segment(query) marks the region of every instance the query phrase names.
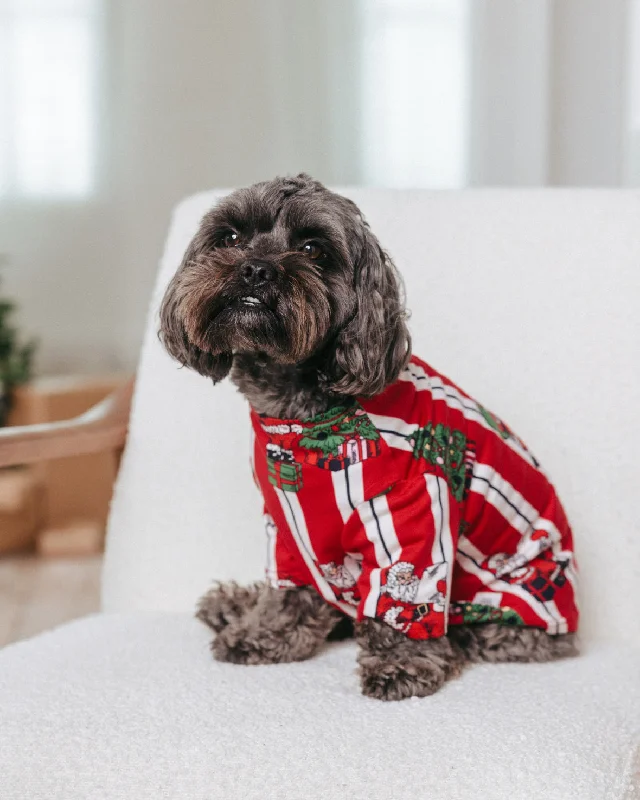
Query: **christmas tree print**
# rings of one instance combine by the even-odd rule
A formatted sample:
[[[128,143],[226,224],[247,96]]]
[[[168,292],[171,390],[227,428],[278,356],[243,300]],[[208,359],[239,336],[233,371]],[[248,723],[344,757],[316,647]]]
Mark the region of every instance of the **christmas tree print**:
[[[299,442],[299,446],[306,449],[319,451],[324,458],[335,458],[339,456],[341,447],[348,441],[358,439],[362,440],[377,441],[380,435],[368,416],[360,410],[359,406],[339,406],[328,411],[314,419],[309,427],[305,427],[305,431]]]
[[[302,488],[302,475],[301,464],[305,463],[330,471],[339,471],[369,458],[381,455],[380,434],[362,408],[357,404],[346,406],[337,406],[316,417],[298,422],[273,421],[263,420],[263,428],[268,435],[267,456],[270,483],[284,490],[294,492]]]
[[[508,625],[524,625],[522,617],[517,612],[510,608],[506,607],[498,607],[476,603],[463,603],[459,604],[453,603],[450,610],[450,618],[460,617],[459,622],[466,624],[497,623]]]
[[[464,497],[466,471],[465,456],[467,448],[467,438],[462,432],[439,423],[435,425],[431,422],[406,437],[413,448],[413,454],[415,458],[424,458],[429,464],[442,470],[456,500],[460,502]]]

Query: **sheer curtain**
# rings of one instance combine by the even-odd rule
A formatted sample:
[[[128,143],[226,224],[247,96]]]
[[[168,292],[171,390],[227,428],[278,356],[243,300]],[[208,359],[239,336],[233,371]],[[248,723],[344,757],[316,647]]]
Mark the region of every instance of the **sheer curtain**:
[[[360,100],[364,122],[362,144],[363,181],[373,184],[405,186],[454,187],[470,185],[621,185],[629,171],[627,154],[629,98],[626,92],[631,78],[640,83],[640,61],[628,63],[629,47],[640,51],[640,33],[629,39],[634,4],[637,30],[638,0],[547,0],[515,3],[511,0],[361,0],[362,80]]]
[[[626,160],[626,181],[629,185],[640,186],[640,0],[632,0],[628,30],[629,68],[628,99],[628,117]]]
[[[0,192],[25,197],[83,197],[91,193],[95,182],[96,100],[97,96],[98,44],[100,29],[100,0],[0,0]]]
[[[107,163],[110,103],[107,94],[104,51],[107,22],[107,0],[0,0],[0,278],[3,292],[19,301],[19,325],[39,339],[38,368],[44,372],[96,371],[116,369],[122,365],[113,343],[118,320],[118,287],[116,279],[120,257],[120,226],[109,176],[113,173],[113,163]]]
[[[216,0],[0,0],[0,264],[3,289],[20,300],[24,329],[41,337],[40,366],[45,372],[92,371],[135,366],[150,290],[172,207],[186,194],[215,186],[233,186],[305,169],[329,184],[447,188],[481,185],[618,185],[640,181],[639,0]]]
[[[454,187],[466,184],[468,169],[470,66],[470,2],[463,0],[361,0],[360,7],[362,46],[362,130],[363,172],[368,182],[381,186],[404,187],[426,185],[434,187]]]

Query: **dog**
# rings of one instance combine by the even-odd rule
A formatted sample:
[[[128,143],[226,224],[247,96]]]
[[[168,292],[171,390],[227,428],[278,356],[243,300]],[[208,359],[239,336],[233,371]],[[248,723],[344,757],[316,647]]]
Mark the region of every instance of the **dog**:
[[[533,455],[507,425],[412,353],[400,276],[355,204],[303,174],[260,183],[231,193],[206,214],[161,302],[159,336],[170,356],[216,383],[228,376],[249,402],[254,436],[254,476],[263,493],[270,558],[266,582],[246,587],[216,584],[200,601],[197,615],[217,633],[211,647],[215,659],[243,665],[299,661],[313,656],[326,640],[355,636],[362,692],[385,701],[431,695],[470,662],[546,661],[577,654],[576,568],[571,530],[554,490]]]

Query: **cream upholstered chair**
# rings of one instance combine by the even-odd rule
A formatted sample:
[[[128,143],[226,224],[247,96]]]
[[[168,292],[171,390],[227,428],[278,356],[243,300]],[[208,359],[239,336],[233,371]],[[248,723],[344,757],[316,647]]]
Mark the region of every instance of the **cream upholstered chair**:
[[[640,387],[640,194],[614,191],[486,191],[447,193],[352,190],[347,193],[359,203],[406,278],[416,352],[503,416],[534,449],[559,488],[575,529],[581,570],[583,656],[550,665],[474,666],[431,698],[384,705],[358,694],[353,643],[331,645],[310,662],[272,667],[241,667],[213,662],[208,651],[210,633],[192,617],[193,605],[214,578],[248,580],[261,576],[264,541],[247,461],[249,428],[244,400],[228,385],[218,387],[170,362],[156,339],[156,308],[165,287],[202,215],[219,194],[204,193],[184,201],[176,210],[150,311],[124,457],[112,507],[104,576],[104,612],[0,651],[0,798],[243,798],[511,798],[630,798],[639,793],[640,695],[640,525],[637,512]],[[53,431],[7,432],[0,436],[0,463],[117,443],[126,424],[126,397],[119,404],[74,424],[75,445],[64,444],[69,425]]]

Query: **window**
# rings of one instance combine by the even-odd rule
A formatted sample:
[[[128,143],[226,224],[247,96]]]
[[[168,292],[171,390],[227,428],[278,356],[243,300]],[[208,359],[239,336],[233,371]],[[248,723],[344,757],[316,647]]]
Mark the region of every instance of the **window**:
[[[27,197],[85,197],[93,190],[95,166],[95,116],[99,11],[100,0],[0,0],[0,194]]]
[[[361,0],[363,31],[363,86],[364,176],[367,183],[399,187],[460,187],[467,181],[469,66],[470,50],[468,33],[470,6],[468,0]]]
[[[627,159],[627,183],[636,186],[640,185],[640,0],[633,0],[630,7],[629,42],[629,84],[628,107],[628,129],[627,134],[628,138]]]

